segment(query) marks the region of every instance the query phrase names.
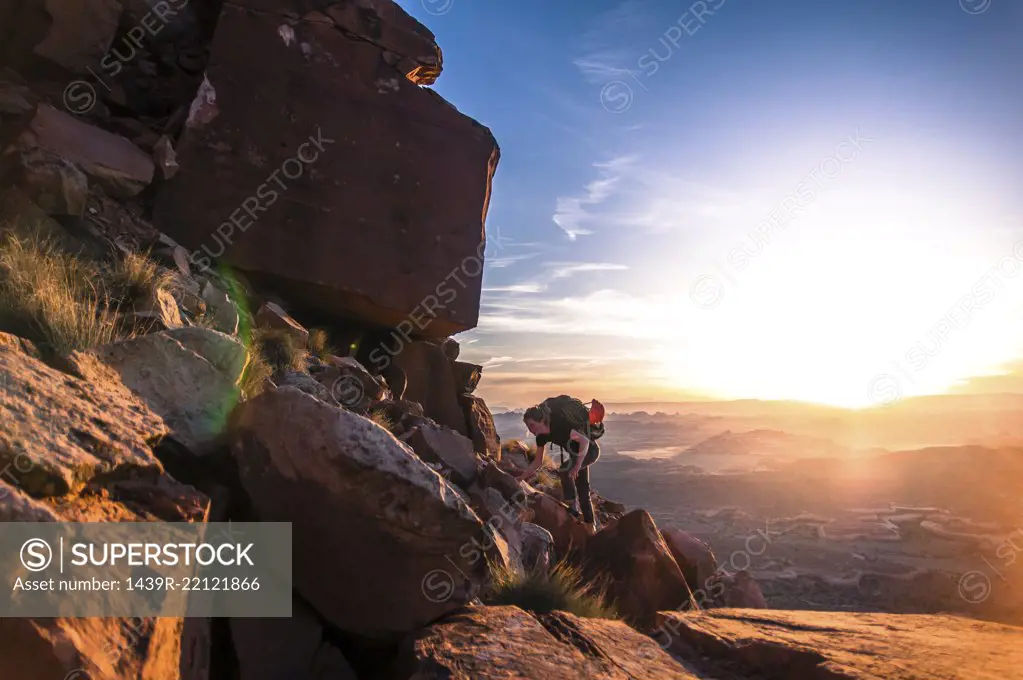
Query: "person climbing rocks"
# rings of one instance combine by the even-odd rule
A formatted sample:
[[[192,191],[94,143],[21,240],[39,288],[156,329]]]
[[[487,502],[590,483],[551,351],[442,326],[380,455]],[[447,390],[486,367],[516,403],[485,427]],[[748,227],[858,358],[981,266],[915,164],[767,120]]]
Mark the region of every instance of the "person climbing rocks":
[[[528,468],[518,475],[519,480],[533,476],[543,463],[547,446],[552,443],[561,449],[561,463],[559,472],[564,498],[574,516],[582,515],[583,520],[597,531],[590,491],[589,467],[597,461],[600,455],[600,448],[596,441],[604,434],[604,407],[594,399],[589,410],[581,400],[565,395],[550,398],[526,410],[523,417],[525,425],[536,438],[537,451]]]

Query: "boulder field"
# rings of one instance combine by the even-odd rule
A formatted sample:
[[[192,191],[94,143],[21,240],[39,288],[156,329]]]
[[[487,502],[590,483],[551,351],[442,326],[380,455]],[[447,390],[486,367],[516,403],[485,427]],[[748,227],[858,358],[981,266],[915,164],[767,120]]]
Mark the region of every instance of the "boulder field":
[[[597,497],[600,531],[577,521],[554,487],[512,475],[529,454],[522,445],[503,448],[487,403],[476,393],[484,368],[461,357],[455,333],[475,327],[478,318],[486,216],[500,152],[492,134],[429,89],[442,73],[443,55],[432,33],[391,0],[77,0],[0,0],[0,247],[13,242],[66,273],[67,299],[22,285],[19,313],[0,312],[0,522],[287,522],[293,529],[292,618],[94,618],[0,619],[0,676],[12,680],[393,680],[517,678],[790,678],[794,680],[1020,677],[1023,629],[955,617],[772,610],[749,572],[729,573],[708,546],[677,527],[659,527],[648,512]],[[513,604],[489,604],[496,589],[555,573],[574,573],[603,600],[605,619],[543,609],[521,594]],[[7,259],[0,261],[0,291],[26,278]]]

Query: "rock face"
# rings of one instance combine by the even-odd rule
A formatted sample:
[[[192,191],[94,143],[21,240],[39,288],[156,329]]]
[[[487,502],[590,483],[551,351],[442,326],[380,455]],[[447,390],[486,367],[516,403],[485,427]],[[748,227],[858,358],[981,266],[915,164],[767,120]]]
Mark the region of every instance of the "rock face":
[[[299,600],[294,601],[292,618],[286,619],[230,618],[231,638],[239,666],[238,680],[276,680],[286,678],[290,680],[356,680],[355,674],[341,653],[324,639],[323,626],[315,619],[315,615]]]
[[[228,415],[237,403],[239,396],[238,384],[247,360],[246,350],[238,341],[215,331],[199,328],[188,328],[175,331],[157,333],[97,348],[88,352],[114,370],[128,387],[143,398],[150,407],[164,419],[172,437],[198,455],[206,453],[225,430]]]
[[[84,618],[4,619],[0,626],[0,661],[5,677],[29,680],[47,680],[51,678],[147,678],[165,680],[209,680],[210,641],[208,628],[201,619],[161,618]],[[165,475],[154,479],[122,480],[109,484],[102,495],[88,498],[73,496],[44,503],[29,498],[23,491],[0,480],[0,520],[14,522],[93,522],[116,521],[139,522],[159,519],[177,522],[205,521],[209,506],[207,499],[192,488],[178,483]]]
[[[439,72],[439,54],[431,34],[390,0],[331,7],[326,14],[303,20],[285,19],[278,0],[244,0],[224,5],[213,42],[207,76],[219,113],[210,123],[191,125],[175,146],[182,171],[161,190],[155,213],[156,225],[202,257],[221,258],[265,282],[296,303],[392,328],[402,323],[430,337],[443,337],[476,326],[480,294],[480,258],[492,179],[500,154],[490,131],[459,112],[433,92],[412,81],[427,83]]]
[[[479,365],[465,362],[453,361],[452,364],[457,387],[462,394],[472,394],[478,386],[482,378],[482,373],[483,367]]]
[[[126,139],[87,124],[66,113],[45,105],[40,104],[27,130],[15,145],[22,149],[39,149],[49,152],[74,164],[110,196],[124,198],[136,195],[152,181],[154,173],[154,164],[149,156]]]
[[[697,678],[645,636],[619,621],[580,618],[561,612],[535,617],[516,607],[472,607],[456,614],[408,638],[403,645],[397,677],[425,680],[494,680],[507,678],[625,680],[684,680]]]
[[[13,472],[21,488],[33,495],[57,496],[77,489],[94,477],[131,470],[160,474],[162,467],[147,444],[157,442],[168,431],[164,421],[124,387],[116,375],[100,374],[88,382],[61,373],[9,345],[0,343],[0,468]]]
[[[586,571],[590,579],[607,578],[610,594],[622,616],[640,627],[652,626],[658,611],[673,610],[692,602],[692,594],[680,569],[650,515],[641,509],[626,515],[591,538],[586,545]]]
[[[96,68],[111,46],[118,27],[122,11],[122,4],[116,0],[85,0],[81,2],[66,2],[59,0],[42,0],[42,2],[24,3],[40,5],[52,21],[45,38],[35,46],[35,53],[73,72],[84,73],[87,68]]]
[[[472,440],[474,449],[479,455],[496,460],[500,459],[501,452],[500,439],[497,433],[492,414],[482,398],[469,394],[458,397],[466,415],[468,432]]]
[[[392,435],[367,419],[325,404],[293,388],[279,388],[244,403],[237,413],[232,448],[244,487],[260,520],[294,522],[295,588],[330,623],[343,630],[367,636],[386,637],[409,632],[464,604],[487,575],[483,554],[469,555],[463,548],[482,537],[482,523],[456,491]]]
[[[546,493],[540,492],[533,492],[528,501],[531,517],[529,521],[546,529],[553,537],[557,553],[559,559],[563,558],[574,551],[583,549],[590,538],[592,531],[583,522],[571,515],[567,507]]]
[[[427,342],[416,342],[408,344],[394,359],[395,364],[406,373],[408,384],[404,398],[421,403],[427,417],[464,435],[468,434],[466,418],[458,401],[458,393],[450,361],[440,346]]]
[[[407,441],[419,457],[427,462],[438,463],[451,470],[457,483],[464,488],[470,485],[476,479],[478,468],[478,459],[469,439],[447,428],[443,428],[425,419],[411,431]]]
[[[704,542],[677,528],[666,528],[661,530],[662,536],[672,555],[681,569],[691,590],[695,591],[708,589],[712,578],[718,570],[717,561],[711,548]]]
[[[842,613],[836,612],[716,610],[711,612],[661,615],[656,639],[662,644],[671,643],[670,651],[701,662],[700,667],[727,667],[740,677],[781,677],[805,680],[871,680],[881,678],[896,680],[929,680],[936,678],[978,679],[1019,677],[1023,656],[1023,628],[949,616]]]
[[[523,523],[521,531],[522,543],[521,553],[523,566],[527,571],[536,570],[542,572],[549,572],[556,562],[557,556],[555,549],[553,536],[549,532],[538,525],[530,523]]]

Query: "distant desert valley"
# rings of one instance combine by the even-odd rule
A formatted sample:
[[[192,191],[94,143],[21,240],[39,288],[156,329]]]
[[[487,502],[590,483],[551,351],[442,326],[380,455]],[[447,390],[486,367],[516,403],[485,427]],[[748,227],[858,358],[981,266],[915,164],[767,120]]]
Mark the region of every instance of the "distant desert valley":
[[[953,613],[1018,625],[1023,624],[1023,402],[1023,395],[967,395],[909,399],[887,408],[854,411],[800,403],[747,401],[646,404],[610,404],[601,458],[591,471],[595,489],[602,496],[651,511],[659,526],[675,526],[710,544],[724,571],[750,570],[772,608],[913,613]],[[520,411],[509,411],[494,415],[501,438],[525,438]]]

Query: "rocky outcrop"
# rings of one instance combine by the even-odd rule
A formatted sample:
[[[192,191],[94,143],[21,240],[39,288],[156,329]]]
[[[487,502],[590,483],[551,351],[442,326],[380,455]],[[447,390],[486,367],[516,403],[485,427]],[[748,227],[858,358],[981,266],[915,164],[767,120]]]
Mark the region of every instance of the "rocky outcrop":
[[[447,483],[386,430],[359,416],[327,405],[295,389],[282,387],[242,404],[236,416],[232,447],[244,487],[260,521],[286,521],[294,524],[294,577],[296,590],[334,627],[366,636],[386,637],[411,631],[467,602],[488,574],[483,554],[471,554],[462,548],[482,536],[483,522]]]
[[[348,409],[360,413],[364,413],[387,397],[387,389],[380,378],[374,376],[354,358],[331,356],[328,365],[311,368],[315,379],[328,390],[336,401]]]
[[[468,433],[473,443],[474,450],[481,456],[496,460],[500,459],[501,450],[500,441],[491,412],[483,399],[477,396],[469,394],[465,394],[458,397],[467,418]]]
[[[592,529],[571,514],[566,506],[546,493],[534,491],[529,497],[528,504],[531,513],[529,521],[546,529],[553,537],[557,553],[560,559],[584,548],[592,533]]]
[[[5,677],[29,680],[48,680],[52,678],[148,678],[166,680],[209,680],[210,639],[208,626],[201,619],[163,618],[5,618],[0,624],[0,662]],[[179,483],[167,476],[152,472],[148,475],[104,480],[92,478],[88,493],[49,498],[46,503],[29,498],[20,484],[15,487],[0,479],[0,520],[7,522],[140,522],[161,520],[175,522],[204,522],[209,509],[209,501],[193,488]],[[59,454],[57,448],[48,453]]]
[[[670,527],[661,530],[662,536],[673,557],[681,569],[691,590],[696,591],[709,588],[711,581],[718,569],[717,561],[712,550],[706,543],[679,529]]]
[[[21,488],[33,495],[58,496],[80,488],[92,478],[133,471],[152,474],[162,473],[162,467],[149,448],[149,444],[158,442],[168,431],[164,421],[122,384],[118,376],[98,371],[89,382],[59,372],[19,350],[14,350],[11,344],[0,344],[0,467],[13,474]]]
[[[392,2],[348,3],[304,19],[283,17],[278,1],[244,0],[224,4],[210,52],[207,99],[215,101],[216,115],[203,124],[194,121],[175,145],[181,170],[158,194],[155,224],[204,259],[229,262],[303,306],[425,335],[440,338],[477,325],[485,222],[499,152],[492,133],[416,82],[429,83],[439,71],[439,52],[429,33]]]
[[[151,183],[154,173],[154,165],[151,157],[124,138],[88,124],[68,114],[46,105],[40,105],[28,125],[27,129],[6,155],[29,154],[29,160],[22,159],[22,165],[31,162],[31,154],[44,151],[73,164],[110,196],[127,198],[135,195]]]
[[[510,678],[617,680],[640,678],[647,680],[684,680],[697,678],[645,636],[621,622],[595,619],[584,619],[562,612],[535,617],[516,607],[482,607],[468,609],[451,616],[410,637],[404,644],[395,677],[423,680],[494,680]]]
[[[405,439],[420,458],[427,462],[440,464],[452,472],[454,480],[463,488],[467,487],[476,479],[479,462],[470,440],[464,436],[447,428],[441,427],[425,419],[410,431]]]
[[[97,348],[88,352],[115,371],[129,388],[144,399],[151,408],[165,420],[173,438],[197,455],[206,454],[225,430],[228,417],[240,397],[238,384],[247,361],[246,349],[237,340],[212,330],[197,328],[188,328],[175,331],[156,333]],[[82,364],[77,367],[77,372],[92,381],[93,375],[89,369],[95,364]]]
[[[871,680],[878,677],[902,680],[929,680],[940,677],[971,679],[1018,677],[1023,657],[1023,629],[953,616],[937,616],[798,611],[715,610],[711,612],[684,614],[662,613],[655,639],[675,654],[693,660],[699,668],[709,670],[728,668],[738,677],[781,677],[805,680]]]
[[[522,544],[521,555],[524,569],[528,572],[533,571],[544,573],[548,572],[557,563],[557,555],[553,537],[549,531],[538,525],[526,522],[522,524],[521,530]]]
[[[478,386],[482,378],[482,373],[483,367],[479,365],[466,362],[456,361],[452,361],[452,365],[455,377],[456,386],[460,393],[465,394],[472,394]]]
[[[641,627],[653,626],[658,611],[677,609],[684,606],[695,606],[691,591],[679,567],[650,515],[643,510],[635,510],[601,531],[587,541],[585,552],[586,572],[590,581],[604,580],[619,612],[625,619]]]
[[[408,382],[405,398],[422,404],[427,417],[464,435],[468,434],[466,417],[458,401],[459,392],[456,385],[450,360],[444,353],[441,347],[429,342],[421,341],[408,344],[394,359],[395,364],[406,374]]]

